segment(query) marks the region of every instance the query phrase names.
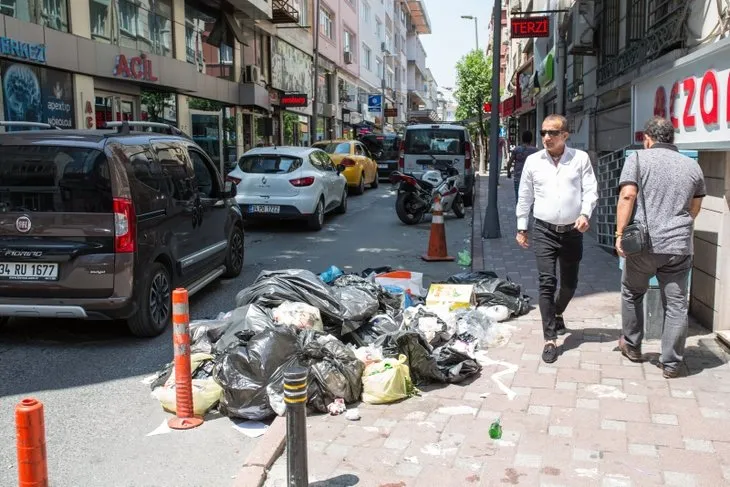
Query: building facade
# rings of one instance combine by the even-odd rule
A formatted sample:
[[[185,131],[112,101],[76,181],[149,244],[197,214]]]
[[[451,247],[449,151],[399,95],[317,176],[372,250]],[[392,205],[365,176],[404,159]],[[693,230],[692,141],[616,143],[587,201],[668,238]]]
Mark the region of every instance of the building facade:
[[[600,198],[592,226],[599,243],[609,252],[613,252],[618,180],[624,159],[629,152],[641,147],[643,124],[653,115],[664,115],[674,123],[676,145],[689,156],[695,158],[703,169],[708,190],[694,233],[695,256],[690,295],[690,309],[695,318],[711,330],[730,330],[730,265],[727,250],[730,246],[730,183],[730,36],[729,12],[711,0],[680,2],[673,0],[578,0],[551,2],[544,0],[512,0],[507,4],[508,24],[524,12],[546,10],[565,10],[547,14],[550,20],[549,37],[509,40],[501,120],[513,137],[523,130],[539,127],[543,118],[552,113],[562,113],[568,118],[571,135],[568,143],[591,154],[599,184]]]

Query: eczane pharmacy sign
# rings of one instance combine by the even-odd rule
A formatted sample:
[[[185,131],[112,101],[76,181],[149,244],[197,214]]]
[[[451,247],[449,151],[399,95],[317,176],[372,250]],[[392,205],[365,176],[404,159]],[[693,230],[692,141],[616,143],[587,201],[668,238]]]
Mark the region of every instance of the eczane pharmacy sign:
[[[632,118],[634,138],[640,141],[645,122],[654,115],[670,119],[675,129],[675,144],[684,149],[730,149],[730,38],[724,40],[696,51],[676,61],[673,67],[659,75],[640,79],[633,85],[632,100]]]

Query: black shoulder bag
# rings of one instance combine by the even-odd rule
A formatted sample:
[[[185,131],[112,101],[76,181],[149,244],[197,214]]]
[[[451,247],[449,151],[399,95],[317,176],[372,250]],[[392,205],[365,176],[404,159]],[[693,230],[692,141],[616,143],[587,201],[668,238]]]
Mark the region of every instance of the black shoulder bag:
[[[635,222],[635,206],[632,217],[632,223],[625,227],[621,239],[622,248],[626,256],[641,254],[640,253],[649,248],[650,242],[649,243],[648,220],[646,214],[646,206],[644,196],[644,192],[641,181],[641,175],[639,163],[639,153],[637,150],[636,155],[637,164],[636,173],[637,173],[636,180],[639,194],[640,194],[644,219],[644,223]]]

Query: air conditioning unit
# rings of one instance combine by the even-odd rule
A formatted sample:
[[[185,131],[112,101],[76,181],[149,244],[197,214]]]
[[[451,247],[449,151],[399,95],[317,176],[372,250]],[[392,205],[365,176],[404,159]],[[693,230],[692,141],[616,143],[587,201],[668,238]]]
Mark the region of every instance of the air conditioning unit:
[[[245,65],[245,77],[244,82],[249,83],[258,83],[261,81],[260,68],[256,65]]]
[[[353,64],[353,57],[352,52],[346,51],[344,53],[344,63],[350,65],[348,64]]]
[[[385,42],[381,42],[381,52],[388,52],[387,46]]]
[[[596,46],[594,40],[594,26],[596,25],[595,12],[595,0],[578,0],[573,4],[572,10],[571,41],[568,47],[568,53],[573,55],[596,56]]]

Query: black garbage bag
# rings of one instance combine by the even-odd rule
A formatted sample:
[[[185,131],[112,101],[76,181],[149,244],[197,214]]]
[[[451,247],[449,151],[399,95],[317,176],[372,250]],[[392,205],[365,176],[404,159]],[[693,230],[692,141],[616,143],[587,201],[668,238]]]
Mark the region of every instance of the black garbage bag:
[[[368,321],[374,314],[378,312],[379,304],[377,298],[368,291],[352,287],[333,287],[331,291],[333,296],[337,298],[343,311],[342,317],[343,321],[339,334],[344,334],[349,333],[357,329]]]
[[[328,412],[327,407],[338,398],[342,398],[348,404],[359,400],[362,390],[362,375],[365,365],[357,359],[353,351],[339,340],[333,337],[311,329],[300,331],[298,338],[298,351],[297,355],[281,366],[282,373],[277,375],[277,380],[269,383],[267,387],[267,392],[272,409],[278,414],[283,414],[285,410],[283,399],[283,371],[295,365],[303,366],[309,369],[308,397],[307,404],[311,410],[319,412]]]
[[[373,344],[380,336],[397,331],[400,327],[399,321],[387,314],[379,314],[374,316],[364,325],[353,332],[343,336],[343,341],[354,344],[359,347]]]
[[[448,278],[446,283],[453,284],[473,284],[478,307],[479,306],[486,306],[503,305],[507,307],[513,316],[520,316],[528,313],[530,308],[530,297],[522,293],[521,286],[508,278],[504,279],[499,278],[494,272],[488,271],[459,273]]]
[[[345,311],[341,305],[337,297],[332,294],[330,287],[325,284],[313,273],[307,270],[295,269],[273,271],[262,271],[252,285],[239,292],[236,298],[237,307],[253,303],[269,308],[277,307],[286,301],[307,303],[319,309],[323,322],[325,331],[339,337],[344,320]]]
[[[376,275],[385,273],[393,271],[392,267],[388,266],[382,266],[375,268],[367,268],[361,272],[361,277],[368,278],[372,275]]]
[[[444,344],[450,340],[452,334],[449,332],[447,324],[436,314],[420,306],[421,307],[410,308],[405,314],[404,324],[406,328],[416,330],[422,333],[426,338],[431,346],[435,348]],[[412,312],[413,308],[416,312]]]
[[[439,382],[447,382],[447,377],[441,372],[435,359],[432,355],[432,348],[422,334],[414,330],[399,330],[399,331],[381,336],[376,340],[375,345],[382,347],[384,357],[393,358],[403,354],[408,358],[407,363],[409,367],[412,381],[415,385],[423,385],[434,381]]]
[[[266,419],[274,414],[269,402],[266,390],[267,384],[283,380],[283,370],[281,366],[298,354],[297,333],[289,326],[269,328],[257,333],[250,330],[238,332],[235,336],[240,340],[236,343],[231,343],[217,359],[213,374],[216,381],[224,390],[219,407],[220,412],[226,416],[257,420]]]
[[[380,312],[394,314],[403,307],[403,295],[395,295],[389,292],[382,286],[369,279],[352,274],[346,274],[336,278],[332,284],[336,287],[353,287],[367,292],[377,299],[379,306],[378,308]]]
[[[237,344],[241,341],[241,337],[247,334],[257,334],[267,329],[275,327],[270,310],[254,304],[239,307],[232,311],[230,316],[226,318],[227,325],[217,339],[212,340],[213,348],[213,353],[218,354],[222,353],[226,350],[233,344]],[[217,333],[222,330],[216,330]]]
[[[460,342],[456,339],[452,340],[440,347],[434,350],[433,354],[439,369],[444,375],[448,383],[458,383],[471,376],[480,372],[482,367],[478,362],[469,356],[466,350],[466,343],[459,346]]]
[[[212,354],[214,351],[214,345],[229,327],[231,323],[225,319],[215,319],[213,320],[195,320],[190,322],[191,353],[207,353]]]

